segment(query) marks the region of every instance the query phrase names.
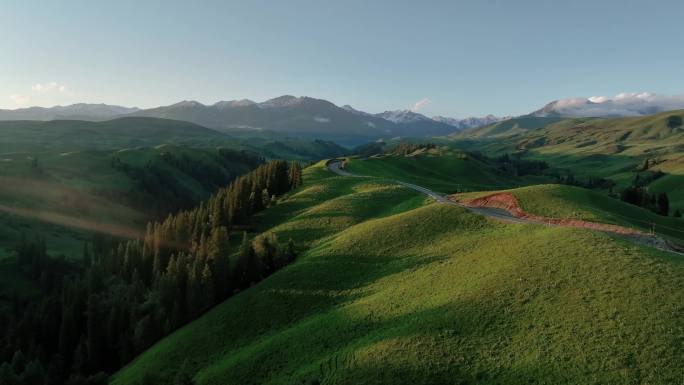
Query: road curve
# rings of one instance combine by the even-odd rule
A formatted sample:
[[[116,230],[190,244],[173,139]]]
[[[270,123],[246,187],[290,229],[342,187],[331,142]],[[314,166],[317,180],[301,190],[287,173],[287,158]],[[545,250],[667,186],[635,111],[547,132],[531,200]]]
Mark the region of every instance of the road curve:
[[[487,217],[506,222],[517,223],[537,223],[527,219],[515,217],[505,210],[496,208],[472,207],[467,207],[455,202],[436,192],[421,186],[396,180],[389,179],[389,181],[419,192],[428,196],[438,203],[443,204],[458,206],[477,214]],[[326,162],[327,168],[332,172],[340,176],[353,177],[363,177],[365,176],[353,174],[345,170],[342,166],[342,162],[338,159],[332,159]]]

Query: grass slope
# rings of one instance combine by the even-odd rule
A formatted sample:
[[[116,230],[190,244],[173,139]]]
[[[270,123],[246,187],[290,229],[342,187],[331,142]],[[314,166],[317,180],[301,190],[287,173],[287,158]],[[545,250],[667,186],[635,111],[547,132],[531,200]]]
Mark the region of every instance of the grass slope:
[[[449,137],[455,139],[465,139],[500,138],[527,133],[529,131],[538,129],[550,124],[563,120],[562,118],[554,117],[544,117],[522,116],[501,121],[488,125],[465,130],[451,134]]]
[[[497,127],[514,127],[517,120],[513,119],[462,133],[451,137],[457,147],[491,154],[522,152],[526,158],[547,161],[553,168],[569,170],[576,177],[584,181],[591,177],[609,178],[617,183],[617,190],[631,185],[645,159],[657,162],[650,170],[661,170],[667,175],[647,185],[652,192],[668,192],[673,210],[677,208],[684,212],[684,126],[673,127],[670,121],[671,117],[684,117],[684,110],[679,110],[638,117],[610,118],[574,118],[548,121],[536,119],[524,120],[519,124],[526,124],[527,130],[504,130],[505,135],[497,134]]]
[[[39,121],[0,121],[0,158],[6,153],[27,152],[40,155],[45,152],[61,152],[91,150],[109,150],[125,148],[150,147],[165,144],[203,148],[214,148],[219,147],[257,152],[268,158],[279,158],[303,160],[315,160],[342,155],[345,149],[331,142],[283,137],[277,134],[251,130],[254,134],[243,133],[240,138],[188,122],[175,120],[143,117],[127,117],[100,122],[69,120]]]
[[[486,220],[457,207],[424,203],[424,199],[414,192],[372,179],[334,177],[319,165],[306,170],[306,186],[260,217],[258,223],[284,237],[291,237],[309,249],[292,264],[248,290],[220,304],[204,316],[161,341],[113,377],[112,384],[138,384],[146,375],[157,383],[168,383],[186,359],[198,384],[373,384],[498,383],[513,384],[642,383],[659,384],[674,383],[684,376],[684,317],[684,262],[660,253],[602,235],[580,230],[529,225],[508,225]]]
[[[442,193],[452,193],[456,191],[493,190],[523,185],[541,180],[535,177],[518,178],[499,172],[489,165],[473,157],[456,151],[444,150],[430,150],[432,151],[412,156],[392,155],[376,158],[362,159],[351,159],[347,166],[347,170],[356,174],[400,180],[420,185]]]
[[[112,151],[82,151],[42,153],[38,161],[38,167],[32,167],[31,154],[23,153],[5,154],[0,162],[0,182],[4,186],[0,191],[0,257],[8,254],[24,232],[30,237],[39,234],[45,238],[50,252],[54,254],[81,255],[84,241],[90,238],[90,232],[85,227],[106,233],[129,232],[133,234],[143,228],[148,219],[132,202],[131,198],[153,201],[155,197],[145,195],[139,180],[134,179],[128,174],[111,166],[112,158],[116,157],[125,164],[142,169],[146,164],[155,161],[164,173],[171,178],[188,199],[197,202],[207,198],[212,191],[190,175],[160,160],[163,154],[170,154],[180,159],[190,159],[203,165],[208,170],[220,170],[231,175],[239,175],[251,169],[248,165],[237,162],[222,161],[216,154],[216,149],[200,149],[164,145],[153,148],[141,148]]]
[[[655,223],[657,233],[684,241],[684,222],[681,218],[665,217],[656,214],[648,210],[618,200],[597,192],[579,187],[553,184],[529,186],[505,191],[515,196],[522,209],[529,213],[552,218],[572,218],[598,222],[615,224],[640,229],[648,232],[651,228],[651,224]],[[492,192],[461,193],[458,197],[473,198],[490,194]]]

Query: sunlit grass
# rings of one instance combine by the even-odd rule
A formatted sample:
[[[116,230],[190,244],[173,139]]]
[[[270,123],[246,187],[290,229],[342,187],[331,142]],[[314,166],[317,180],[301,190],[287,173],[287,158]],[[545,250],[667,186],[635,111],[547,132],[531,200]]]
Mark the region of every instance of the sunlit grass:
[[[113,384],[136,384],[146,372],[167,383],[186,358],[199,384],[290,384],[503,383],[508,384],[673,383],[684,375],[679,341],[684,330],[681,314],[684,297],[684,262],[664,254],[604,235],[576,229],[498,223],[474,215],[458,207],[426,203],[424,198],[409,190],[363,179],[331,176],[320,166],[307,170],[307,185],[258,217],[257,225],[311,247],[295,262],[254,287],[226,301],[198,320],[158,343],[114,377]]]

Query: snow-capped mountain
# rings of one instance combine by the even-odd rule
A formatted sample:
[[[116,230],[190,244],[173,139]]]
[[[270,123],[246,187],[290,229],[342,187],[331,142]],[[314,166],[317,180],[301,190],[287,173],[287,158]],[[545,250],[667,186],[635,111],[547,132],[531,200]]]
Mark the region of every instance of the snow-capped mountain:
[[[643,92],[641,93],[621,93],[612,97],[600,96],[595,96],[587,98],[572,98],[556,100],[533,112],[529,115],[540,117],[605,117],[628,116],[642,116],[670,110],[684,109],[684,95],[658,95],[653,93]]]
[[[264,108],[274,108],[291,107],[302,103],[307,97],[297,97],[290,95],[282,95],[284,96],[277,97],[258,104],[259,107]]]
[[[396,110],[392,111],[387,111],[380,113],[374,115],[397,124],[401,124],[414,123],[424,121],[430,121],[431,119],[424,115],[408,110]]]
[[[99,121],[112,119],[118,117],[139,111],[139,109],[134,107],[131,108],[113,105],[80,103],[66,106],[42,107],[32,107],[10,110],[0,110],[0,120],[39,120],[43,121],[52,120],[76,120]]]
[[[214,104],[213,103],[213,107],[222,108],[243,107],[246,106],[256,105],[257,103],[251,100],[247,99],[243,99],[239,100],[221,101],[220,101]]]
[[[438,122],[444,123],[454,127],[460,130],[488,125],[500,121],[508,119],[510,117],[498,117],[490,114],[483,117],[470,117],[462,119],[440,116],[435,116],[431,118]]]
[[[126,116],[170,119],[190,122],[209,128],[220,130],[265,130],[288,135],[333,140],[341,144],[354,145],[383,138],[398,137],[429,137],[446,135],[458,130],[489,123],[498,119],[492,116],[481,118],[470,118],[462,120],[442,117],[430,118],[422,114],[409,110],[386,111],[377,115],[355,109],[349,105],[339,107],[326,100],[302,96],[285,95],[257,103],[247,99],[221,101],[207,105],[195,100],[184,100],[174,104],[142,110],[117,106],[86,104],[48,108],[36,107],[14,110],[0,110],[0,120],[45,120],[64,119],[102,121]]]
[[[254,102],[250,100],[224,101],[209,105],[186,101],[167,106],[138,111],[133,116],[153,117],[187,121],[211,128],[229,131],[251,129],[309,138],[332,140],[342,144],[354,145],[384,137],[399,135],[395,124],[375,116],[339,107],[329,101],[303,96],[299,97],[286,95],[260,102]]]

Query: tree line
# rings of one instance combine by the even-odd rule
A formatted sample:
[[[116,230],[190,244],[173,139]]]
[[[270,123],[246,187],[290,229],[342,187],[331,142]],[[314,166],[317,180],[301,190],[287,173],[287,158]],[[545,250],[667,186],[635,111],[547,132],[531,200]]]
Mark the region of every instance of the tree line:
[[[107,374],[117,370],[163,337],[202,314],[216,304],[268,276],[296,258],[296,247],[292,240],[282,243],[270,232],[250,240],[244,231],[239,245],[231,245],[230,234],[247,224],[251,215],[275,203],[277,198],[302,184],[302,170],[299,164],[276,160],[264,164],[235,180],[195,208],[170,215],[162,221],[150,222],[142,238],[112,244],[109,248],[93,244],[84,246],[82,258],[77,262],[51,257],[46,253],[44,241],[22,239],[17,248],[17,263],[42,291],[41,299],[25,304],[15,302],[12,317],[0,321],[4,331],[0,343],[0,384],[70,385],[107,384]],[[179,383],[188,383],[189,374],[179,371]]]

